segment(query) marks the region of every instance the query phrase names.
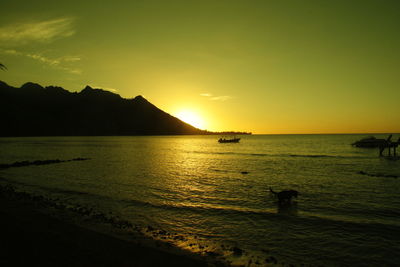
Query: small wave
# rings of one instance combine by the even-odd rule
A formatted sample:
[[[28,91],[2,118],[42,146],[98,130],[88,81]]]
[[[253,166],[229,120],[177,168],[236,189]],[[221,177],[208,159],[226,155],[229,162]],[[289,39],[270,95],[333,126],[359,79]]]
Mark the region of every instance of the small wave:
[[[290,157],[301,157],[316,158],[337,158],[337,156],[323,155],[314,155],[312,154],[308,155],[292,154],[287,155]]]
[[[369,158],[373,159],[374,157],[365,156],[343,155],[334,155],[316,154],[278,154],[280,155],[275,155],[273,156],[290,157],[309,158],[326,158],[345,159],[369,159]]]
[[[137,200],[129,199],[124,199],[120,201],[122,202],[138,206],[144,206],[162,209],[171,210],[176,210],[184,212],[189,211],[196,213],[207,213],[230,214],[235,214],[233,213],[240,214],[273,215],[273,210],[268,210],[270,211],[264,210],[260,211],[256,210],[243,209],[235,207],[209,206],[203,205],[202,206],[198,205],[178,205],[170,204],[154,203]]]
[[[9,164],[0,164],[0,169],[4,169],[14,167],[22,167],[34,165],[36,166],[43,165],[53,164],[66,162],[75,161],[82,161],[90,159],[88,158],[73,158],[75,159],[63,160],[58,159],[52,160],[45,160],[25,161],[19,161]]]
[[[70,189],[62,189],[54,187],[47,186],[45,185],[35,184],[24,182],[2,177],[0,175],[0,180],[4,181],[11,185],[21,185],[27,187],[35,188],[46,191],[46,192],[51,193],[58,193],[76,195],[85,195],[89,194],[94,195],[96,194],[86,192],[78,191]]]
[[[371,229],[371,231],[376,231],[388,233],[389,237],[391,231],[400,231],[400,227],[394,224],[372,221],[354,220],[350,218],[327,216],[320,214],[308,213],[302,212],[301,215],[292,215],[288,213],[278,212],[274,208],[261,210],[253,209],[248,209],[235,207],[213,206],[206,206],[163,204],[157,203],[143,202],[139,200],[127,200],[121,200],[129,205],[142,206],[158,209],[175,211],[181,213],[192,213],[203,214],[206,216],[215,216],[229,218],[252,218],[256,221],[262,221],[266,219],[271,222],[280,224],[284,220],[287,222],[292,222],[296,225],[310,226],[317,225],[320,227],[335,228],[339,229],[342,227],[349,229],[357,229],[361,228],[366,229]],[[391,216],[398,214],[394,214],[390,213]]]
[[[272,156],[272,154],[260,153],[252,153],[249,155],[254,156]]]
[[[391,174],[375,173],[376,174],[372,173],[368,173],[363,171],[358,171],[360,172],[356,172],[359,174],[372,177],[376,177],[391,178],[399,178],[400,176],[398,175]]]
[[[86,192],[85,192],[73,190],[62,189],[50,188],[51,191],[55,193],[69,194],[74,195],[87,195],[90,193]]]
[[[332,155],[314,154],[274,154],[256,153],[252,153],[249,155],[256,156],[268,156],[287,157],[292,157],[311,158],[353,158],[351,157],[342,156],[336,155]]]
[[[343,155],[337,155],[315,154],[289,154],[283,153],[279,154],[269,153],[257,153],[237,152],[233,152],[229,151],[225,152],[217,152],[197,151],[185,151],[188,153],[204,154],[213,155],[232,155],[256,157],[288,157],[297,158],[295,157],[302,158],[336,158],[343,159],[364,158],[368,158],[370,157],[360,156],[356,156],[352,155],[347,156]]]
[[[230,172],[228,170],[224,170],[211,168],[210,170],[216,172],[221,172],[225,173]]]

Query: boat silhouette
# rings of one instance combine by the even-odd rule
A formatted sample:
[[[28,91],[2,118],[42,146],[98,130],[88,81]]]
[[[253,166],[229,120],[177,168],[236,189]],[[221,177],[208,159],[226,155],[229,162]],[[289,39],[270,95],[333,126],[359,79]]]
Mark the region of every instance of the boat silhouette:
[[[237,143],[239,142],[241,138],[234,137],[230,138],[227,138],[223,137],[219,139],[218,142],[221,143]]]
[[[373,137],[375,136],[370,136],[362,139],[353,143],[351,144],[356,147],[367,148],[375,148],[383,146],[388,143],[389,143],[392,136],[391,134],[387,139],[380,139]]]

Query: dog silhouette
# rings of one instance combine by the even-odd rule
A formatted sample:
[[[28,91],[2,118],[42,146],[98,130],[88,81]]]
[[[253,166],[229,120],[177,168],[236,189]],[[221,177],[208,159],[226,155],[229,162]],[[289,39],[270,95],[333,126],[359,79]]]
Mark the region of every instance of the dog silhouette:
[[[270,186],[270,192],[276,196],[278,198],[279,204],[286,203],[284,202],[290,203],[292,198],[293,197],[297,198],[299,194],[298,191],[294,190],[286,190],[279,192],[274,192]]]

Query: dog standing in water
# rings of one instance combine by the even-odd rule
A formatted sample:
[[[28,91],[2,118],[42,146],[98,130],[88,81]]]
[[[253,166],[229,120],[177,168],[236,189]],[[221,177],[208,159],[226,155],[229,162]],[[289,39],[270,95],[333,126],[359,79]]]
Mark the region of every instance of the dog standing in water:
[[[291,203],[292,196],[297,198],[299,194],[298,191],[294,190],[286,190],[279,192],[274,192],[270,186],[270,192],[276,196],[278,198],[279,204],[287,203]]]

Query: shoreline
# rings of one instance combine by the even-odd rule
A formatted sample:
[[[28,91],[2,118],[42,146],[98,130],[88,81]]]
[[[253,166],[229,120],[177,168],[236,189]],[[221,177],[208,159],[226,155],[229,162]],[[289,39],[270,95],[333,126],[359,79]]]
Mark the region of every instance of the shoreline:
[[[232,244],[211,245],[200,240],[197,236],[189,237],[176,233],[170,233],[164,230],[155,228],[150,225],[144,226],[136,225],[111,213],[107,214],[79,204],[71,204],[65,203],[56,198],[52,198],[33,193],[29,193],[12,182],[0,176],[0,234],[5,248],[0,248],[0,266],[23,266],[27,265],[40,266],[174,266],[206,266],[213,267],[244,266],[296,266],[292,264],[280,262],[267,250],[263,249],[257,254],[252,254]]]
[[[76,223],[74,214],[66,210],[48,207],[44,198],[30,195],[22,192],[16,192],[13,187],[0,185],[0,211],[1,217],[0,224],[2,243],[0,255],[0,265],[6,266],[133,266],[228,266],[224,263],[206,257],[187,252],[155,240],[150,240],[144,236],[140,237],[133,233],[129,233],[130,241],[117,233],[111,233],[101,230],[101,225]],[[115,221],[116,225],[124,229],[123,222]]]

